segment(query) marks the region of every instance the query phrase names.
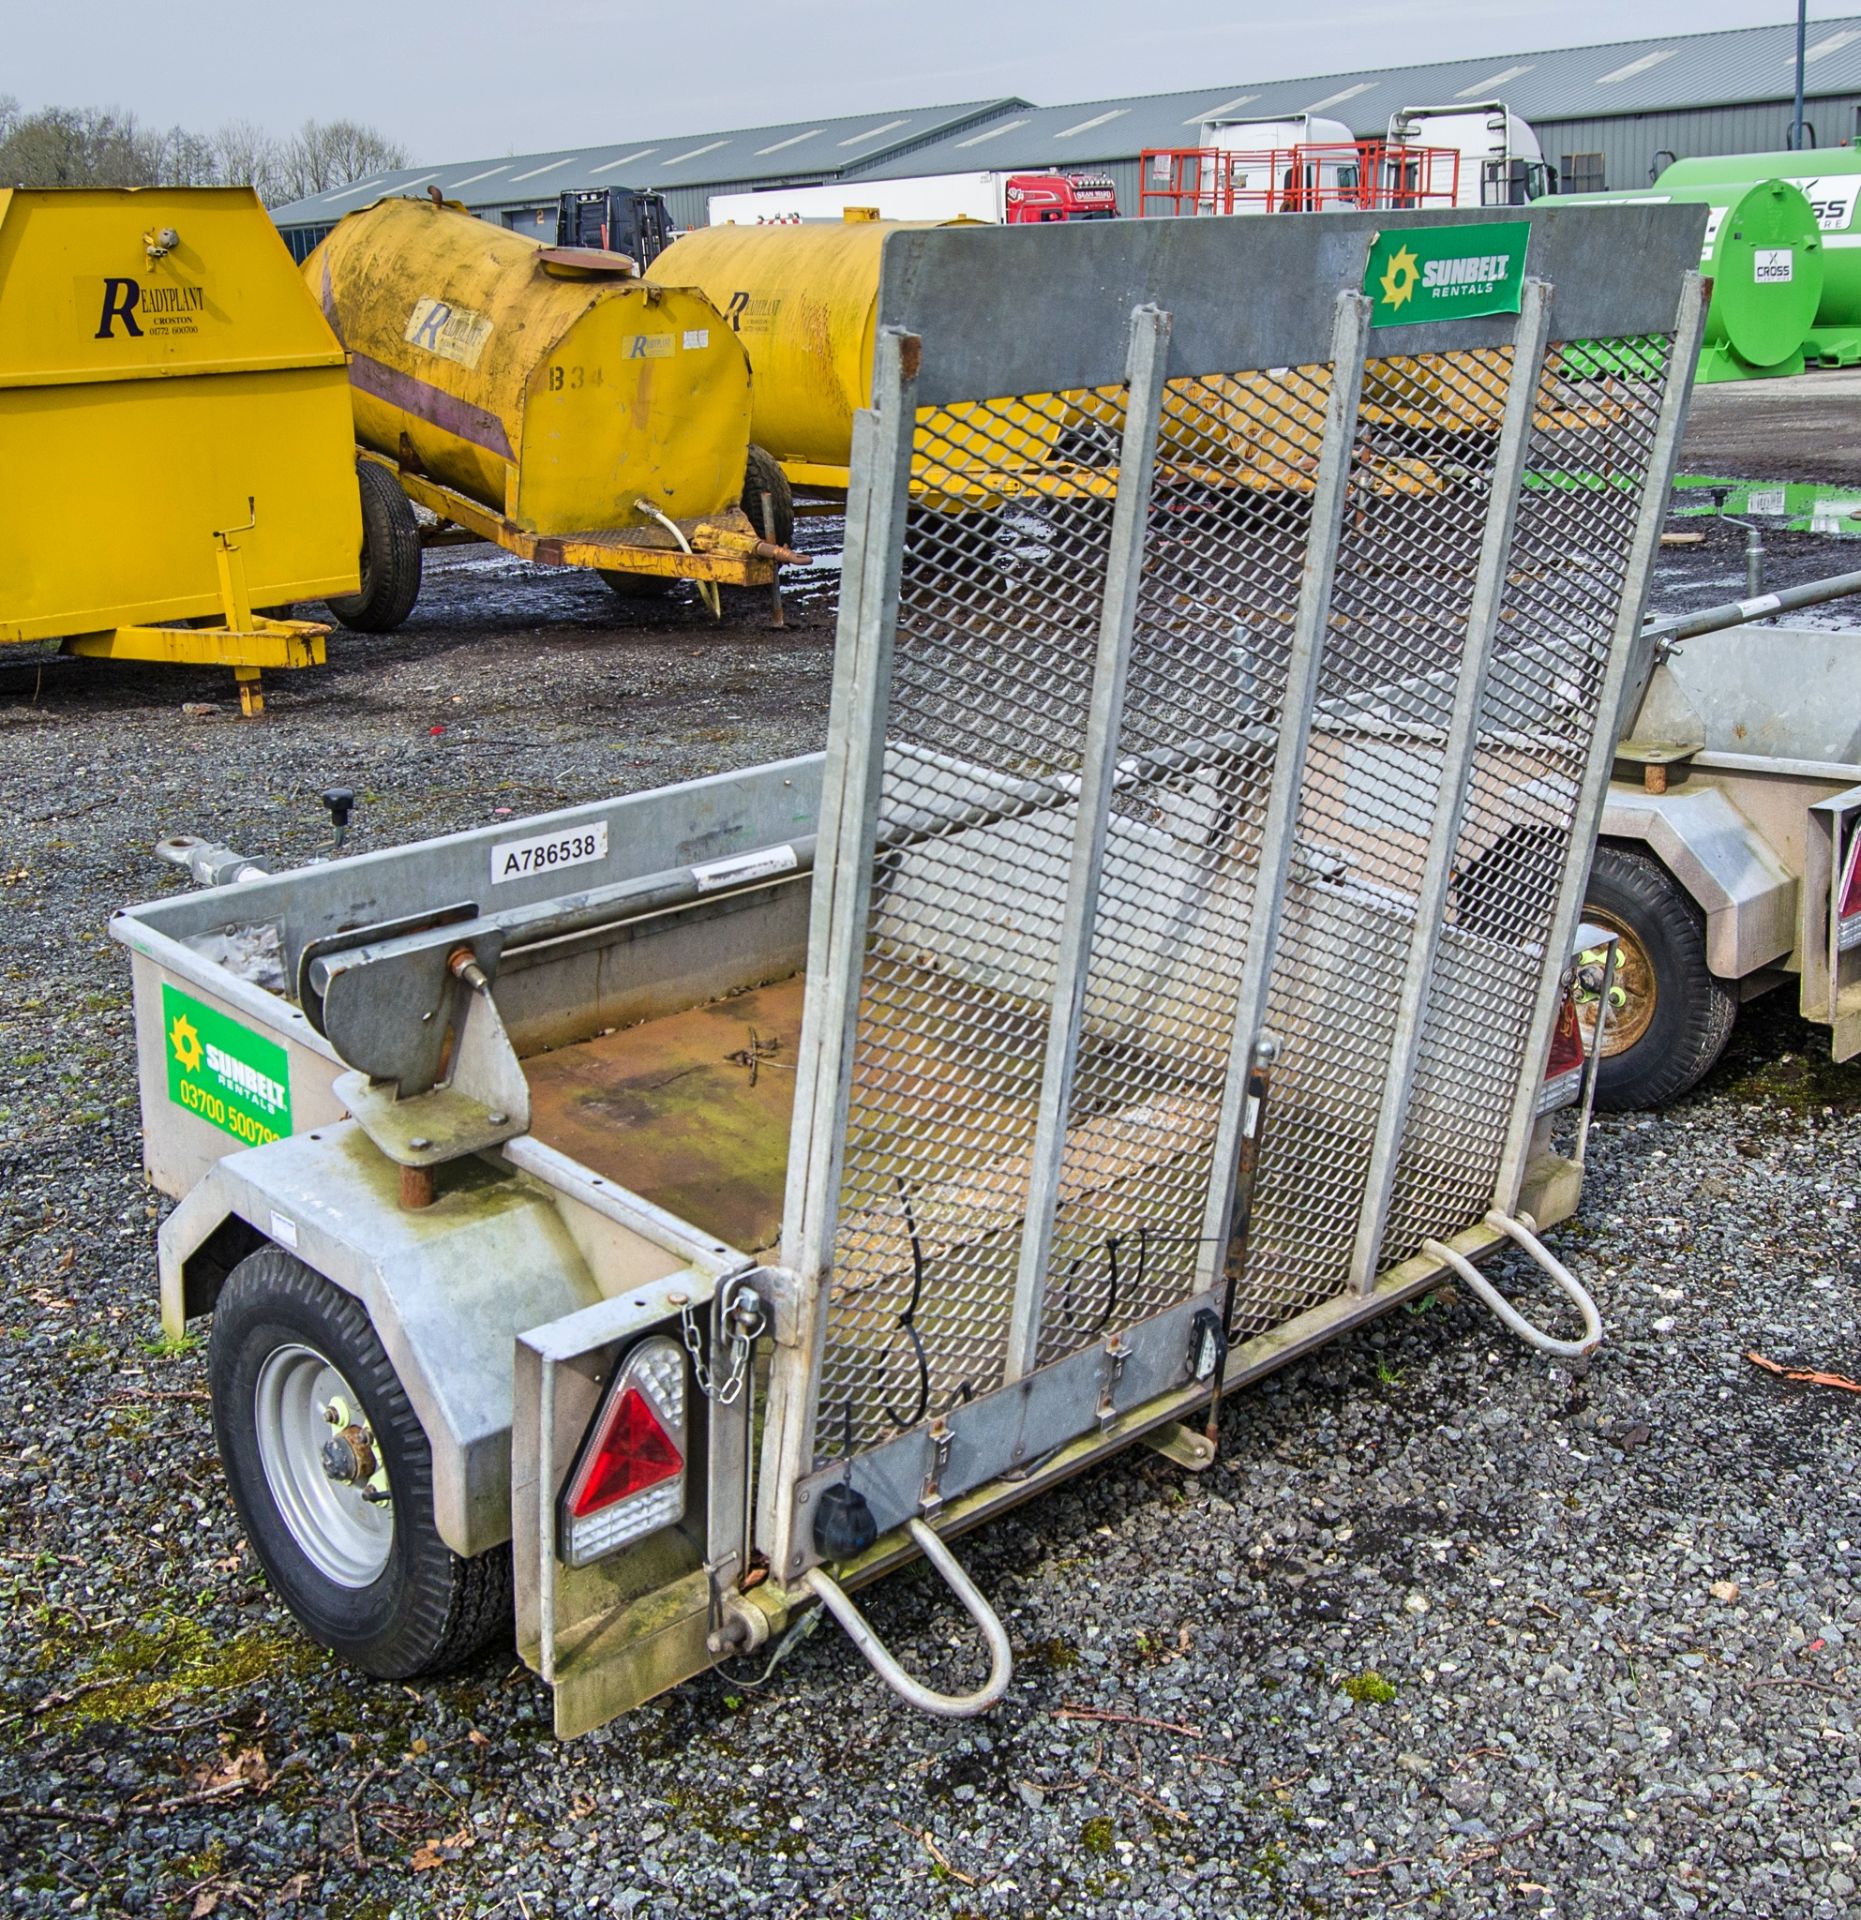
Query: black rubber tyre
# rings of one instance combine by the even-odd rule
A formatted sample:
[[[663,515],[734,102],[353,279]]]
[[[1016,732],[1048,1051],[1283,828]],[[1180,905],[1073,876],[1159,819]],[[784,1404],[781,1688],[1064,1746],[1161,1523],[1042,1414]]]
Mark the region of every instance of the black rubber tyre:
[[[643,574],[614,571],[603,571],[600,576],[615,595],[623,599],[648,600],[661,599],[670,595],[681,582],[678,576]]]
[[[749,448],[740,506],[758,537],[772,538],[777,545],[789,546],[792,541],[795,519],[792,489],[788,478],[774,455],[753,443]],[[773,520],[773,532],[765,528],[761,495],[769,493]]]
[[[281,1250],[267,1247],[238,1263],[221,1289],[208,1352],[213,1417],[220,1457],[245,1531],[272,1584],[310,1637],[373,1675],[396,1680],[439,1672],[464,1662],[512,1624],[511,1567],[508,1546],[467,1560],[453,1553],[437,1535],[433,1514],[431,1452],[425,1435],[360,1303]],[[258,1433],[259,1380],[268,1358],[286,1348],[308,1348],[340,1373],[359,1401],[385,1469],[391,1500],[392,1536],[385,1564],[370,1585],[349,1587],[328,1576],[308,1555],[283,1514],[263,1464]]]
[[[1609,1110],[1658,1109],[1691,1089],[1718,1060],[1731,1034],[1739,1002],[1731,985],[1712,974],[1707,963],[1705,914],[1658,862],[1645,853],[1609,843],[1599,845],[1586,888],[1585,917],[1621,933],[1621,979],[1627,998],[1611,1017],[1621,1021],[1622,1041],[1598,1063],[1596,1105]]]
[[[345,627],[362,632],[387,633],[402,625],[418,598],[422,575],[422,557],[418,527],[411,503],[391,472],[375,461],[359,461],[357,470],[362,512],[361,585],[359,593],[328,600],[329,612]]]

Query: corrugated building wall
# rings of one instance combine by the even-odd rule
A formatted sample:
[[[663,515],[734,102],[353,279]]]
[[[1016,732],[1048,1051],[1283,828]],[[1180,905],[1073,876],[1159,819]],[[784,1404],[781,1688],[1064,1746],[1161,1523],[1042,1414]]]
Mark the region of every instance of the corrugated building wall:
[[[1629,191],[1649,184],[1651,164],[1663,153],[1679,158],[1783,150],[1788,144],[1792,111],[1788,105],[1758,104],[1534,123],[1546,159],[1561,170],[1563,191],[1603,188]],[[1812,131],[1809,143],[1827,146],[1854,143],[1861,106],[1861,94],[1809,100],[1805,110],[1806,127]],[[1604,176],[1590,183],[1570,177],[1570,159],[1599,154]]]

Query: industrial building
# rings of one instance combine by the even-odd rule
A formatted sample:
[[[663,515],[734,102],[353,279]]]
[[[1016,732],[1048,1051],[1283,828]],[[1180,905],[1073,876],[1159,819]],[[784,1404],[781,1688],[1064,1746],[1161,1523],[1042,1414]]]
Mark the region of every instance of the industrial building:
[[[722,191],[987,169],[1020,171],[1088,169],[1113,176],[1123,210],[1137,211],[1141,154],[1150,149],[1190,146],[1210,118],[1283,119],[1308,111],[1345,121],[1361,136],[1380,135],[1402,107],[1503,100],[1532,124],[1566,191],[1638,187],[1670,157],[1776,150],[1789,144],[1796,61],[1793,23],[1292,79],[1248,79],[1182,92],[1042,107],[1017,98],[889,111],[749,129],[633,137],[608,144],[403,169],[277,208],[274,217],[300,259],[344,212],[382,195],[437,191],[519,231],[550,233],[558,194],[564,189],[621,185],[662,190],[679,226],[704,224],[709,196]],[[1804,55],[1806,145],[1849,145],[1861,132],[1861,15],[1813,23]]]

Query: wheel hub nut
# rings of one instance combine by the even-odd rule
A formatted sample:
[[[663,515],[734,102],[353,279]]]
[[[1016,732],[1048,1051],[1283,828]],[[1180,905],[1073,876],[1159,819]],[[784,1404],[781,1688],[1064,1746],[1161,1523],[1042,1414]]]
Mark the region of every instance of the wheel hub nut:
[[[324,1471],[330,1479],[341,1484],[361,1484],[371,1480],[379,1467],[367,1431],[359,1425],[350,1424],[324,1444],[321,1455]]]

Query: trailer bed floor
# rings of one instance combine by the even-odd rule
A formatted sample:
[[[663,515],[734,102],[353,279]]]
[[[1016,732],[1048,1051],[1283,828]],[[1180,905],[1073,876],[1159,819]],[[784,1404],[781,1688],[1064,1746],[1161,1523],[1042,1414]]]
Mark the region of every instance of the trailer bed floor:
[[[747,1253],[763,1252],[779,1240],[806,976],[797,973],[786,980],[531,1057],[523,1062],[531,1093],[533,1135],[611,1181]]]

